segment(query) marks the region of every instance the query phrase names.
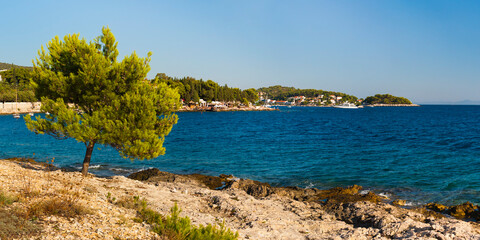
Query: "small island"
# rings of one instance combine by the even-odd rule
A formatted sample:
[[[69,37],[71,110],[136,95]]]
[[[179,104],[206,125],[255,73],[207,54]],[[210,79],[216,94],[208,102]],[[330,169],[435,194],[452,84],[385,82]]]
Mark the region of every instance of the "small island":
[[[363,102],[364,105],[371,106],[418,106],[420,105],[414,104],[408,99],[403,97],[399,97],[388,94],[377,94],[374,96],[370,96],[366,98]]]

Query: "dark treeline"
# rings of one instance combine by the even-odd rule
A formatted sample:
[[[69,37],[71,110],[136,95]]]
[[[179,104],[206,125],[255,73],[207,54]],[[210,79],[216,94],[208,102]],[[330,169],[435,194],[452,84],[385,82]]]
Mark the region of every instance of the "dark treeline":
[[[273,86],[260,88],[257,91],[266,93],[270,99],[281,100],[286,100],[290,97],[297,96],[304,96],[308,98],[312,98],[317,97],[323,95],[322,99],[328,101],[331,94],[338,97],[342,97],[342,101],[347,101],[352,103],[356,102],[358,98],[354,96],[339,92],[328,91],[312,89],[299,89],[292,87],[286,87],[277,85]]]
[[[364,101],[365,104],[412,104],[412,102],[406,98],[393,96],[389,94],[376,94],[375,96],[371,96],[367,97]]]
[[[222,101],[226,102],[231,101],[239,101],[245,103],[249,102],[253,103],[258,100],[258,95],[255,89],[251,88],[251,89],[242,90],[238,88],[231,88],[226,85],[222,86],[211,80],[203,81],[202,79],[198,80],[192,77],[174,78],[170,77],[163,73],[158,73],[152,82],[157,83],[163,82],[172,87],[177,89],[182,99],[187,103],[191,101],[197,102],[202,99],[208,102],[215,101]]]
[[[4,63],[0,62],[0,70],[15,68],[25,68],[30,70],[33,68],[31,67],[20,66],[8,63]]]
[[[33,88],[30,84],[31,75],[32,71],[30,67],[20,67],[16,66],[13,68],[8,69],[10,70],[0,72],[2,80],[0,83],[0,102],[14,102],[17,95],[17,102],[32,102],[38,100],[35,95]],[[9,64],[10,67],[13,66]]]

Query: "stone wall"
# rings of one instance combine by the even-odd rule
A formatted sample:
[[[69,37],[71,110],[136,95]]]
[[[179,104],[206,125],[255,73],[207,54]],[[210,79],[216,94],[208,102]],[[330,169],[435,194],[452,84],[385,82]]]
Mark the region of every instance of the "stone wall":
[[[21,113],[40,112],[40,108],[41,104],[40,102],[17,102],[19,103],[11,102],[0,102],[0,114],[6,114]]]

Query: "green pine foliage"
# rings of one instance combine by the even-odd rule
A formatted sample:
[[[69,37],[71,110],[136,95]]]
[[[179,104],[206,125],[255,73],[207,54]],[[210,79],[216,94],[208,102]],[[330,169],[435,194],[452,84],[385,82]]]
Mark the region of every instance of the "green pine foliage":
[[[328,91],[312,89],[299,89],[292,87],[286,87],[277,85],[273,86],[260,88],[259,87],[258,92],[263,92],[267,94],[268,98],[276,100],[286,100],[290,97],[297,96],[304,96],[308,98],[318,97],[322,95],[324,96],[322,100],[329,100],[329,95],[334,95],[338,97],[342,97],[342,101],[356,102],[358,98],[354,96],[339,92]]]
[[[38,134],[48,134],[59,139],[72,138],[85,144],[87,149],[82,169],[82,173],[86,175],[95,144],[109,145],[118,150],[123,157],[134,159],[150,159],[166,153],[162,142],[177,121],[177,115],[173,113],[180,107],[179,95],[176,90],[169,87],[164,83],[156,83],[152,84],[146,80],[146,75],[150,69],[149,64],[151,53],[145,58],[140,58],[134,53],[124,58],[121,62],[117,61],[118,52],[115,38],[109,28],[102,28],[102,35],[90,42],[79,38],[78,34],[64,36],[63,41],[56,37],[47,44],[47,49],[42,48],[34,64],[32,79],[36,94],[42,101],[42,111],[50,113],[44,117],[39,116],[34,120],[27,115],[25,119],[28,129]]]
[[[412,104],[412,102],[406,98],[393,96],[389,94],[377,94],[374,96],[370,96],[366,98],[365,97],[364,103],[367,104]]]
[[[198,226],[192,225],[191,220],[187,217],[180,217],[181,211],[176,203],[171,209],[170,215],[165,216],[147,207],[146,201],[140,201],[138,197],[134,197],[134,204],[137,208],[139,214],[140,220],[152,225],[152,231],[169,240],[234,240],[238,239],[238,232],[233,232],[222,223],[212,225],[211,223],[206,226],[200,225]]]
[[[203,81],[202,79],[198,80],[192,77],[176,78],[169,77],[164,73],[158,73],[153,81],[157,83],[165,83],[170,86],[177,89],[182,99],[187,103],[191,101],[197,102],[202,99],[208,102],[215,101],[222,101],[226,102],[231,101],[235,101],[244,102],[245,98],[248,102],[255,103],[258,99],[258,95],[256,90],[252,88],[244,90],[237,88],[231,88],[226,85],[222,86],[211,80]]]

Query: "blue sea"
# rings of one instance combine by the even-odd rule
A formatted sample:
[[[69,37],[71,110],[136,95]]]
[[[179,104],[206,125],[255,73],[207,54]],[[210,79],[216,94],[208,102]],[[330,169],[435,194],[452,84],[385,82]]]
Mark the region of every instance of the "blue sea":
[[[387,195],[392,199],[399,198],[408,200],[413,205],[435,202],[447,204],[456,204],[468,201],[480,204],[480,106],[425,106],[418,107],[381,107],[358,109],[345,109],[306,107],[281,108],[277,111],[267,112],[200,112],[178,113],[179,121],[165,141],[166,154],[155,159],[140,161],[121,158],[116,151],[107,146],[97,146],[93,153],[90,172],[103,176],[116,175],[127,175],[138,170],[153,167],[175,173],[198,173],[210,175],[231,174],[237,177],[247,178],[269,183],[275,186],[289,186],[312,187],[323,189],[340,186],[362,185],[364,189]],[[15,157],[32,157],[38,161],[51,161],[54,157],[54,164],[59,167],[80,168],[85,152],[85,145],[72,140],[57,140],[47,135],[36,135],[26,129],[23,119],[15,119],[9,115],[0,116],[0,158]]]

